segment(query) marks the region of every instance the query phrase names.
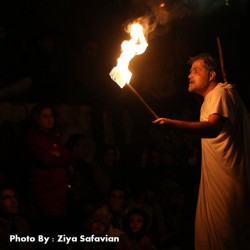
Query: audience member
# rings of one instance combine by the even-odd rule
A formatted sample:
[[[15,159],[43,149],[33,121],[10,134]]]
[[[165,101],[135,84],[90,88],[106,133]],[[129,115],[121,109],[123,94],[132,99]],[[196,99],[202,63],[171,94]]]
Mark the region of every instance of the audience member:
[[[101,194],[97,190],[93,163],[89,162],[89,158],[90,150],[89,146],[88,139],[85,135],[81,133],[77,133],[69,136],[66,146],[72,156],[73,164],[70,170],[70,180],[69,203],[69,213],[77,220],[74,222],[78,223],[80,219],[84,220],[87,216],[93,212],[95,208],[102,200]]]
[[[110,187],[114,184],[119,183],[123,183],[124,185],[124,180],[122,168],[120,162],[118,151],[118,150],[114,145],[108,144],[106,144],[101,147],[100,148],[98,153],[97,154],[97,158],[96,160],[97,162],[95,170],[96,178],[98,186],[99,191],[105,196],[107,195]]]
[[[40,212],[36,219],[40,220],[39,224],[35,223],[36,228],[39,232],[49,234],[66,233],[66,224],[67,206],[68,184],[69,179],[68,174],[68,168],[72,162],[69,152],[60,141],[60,137],[56,132],[56,121],[55,112],[53,106],[45,103],[38,103],[33,109],[31,113],[31,126],[25,134],[25,141],[27,153],[27,161],[30,171],[30,186],[32,196]]]
[[[19,203],[14,190],[11,185],[4,182],[0,184],[0,249],[3,250],[34,250],[35,246],[33,242],[18,242],[18,239],[13,239],[13,241],[10,240],[10,236],[14,236],[15,235],[20,238],[21,237],[31,237],[33,236],[28,222],[24,216],[20,212],[19,207]]]
[[[100,214],[96,213],[89,217],[89,219],[87,223],[87,230],[85,234],[83,234],[87,237],[93,235],[96,237],[109,237],[109,235],[111,223],[109,216],[108,216],[104,214]],[[101,240],[98,242],[84,242],[79,244],[79,250],[111,250],[115,249],[115,247],[117,243],[115,242],[111,242],[101,241]]]
[[[117,244],[116,249],[117,250],[152,250],[156,249],[151,239],[148,229],[148,225],[149,221],[148,214],[142,209],[138,208],[134,208],[128,212],[124,220],[124,232],[120,237],[119,243]]]
[[[137,187],[137,188],[131,191],[131,194],[130,199],[128,203],[128,210],[135,209],[133,208],[138,208],[143,210],[147,213],[148,219],[148,229],[151,235],[151,238],[155,246],[159,246],[163,245],[166,240],[166,234],[167,230],[165,221],[164,212],[162,208],[161,204],[158,200],[159,196],[155,194],[152,190],[142,187],[141,188]]]
[[[163,245],[168,249],[172,250],[179,249],[194,249],[193,240],[193,225],[194,227],[193,220],[194,214],[191,214],[187,206],[187,202],[185,198],[184,191],[182,187],[178,182],[174,181],[170,181],[165,185],[165,189],[162,193],[161,199],[161,203],[164,213],[164,218],[166,225],[167,232],[166,233],[166,240]]]
[[[128,200],[126,187],[122,185],[114,185],[110,187],[107,197],[107,201],[99,207],[96,209],[95,213],[99,214],[99,213],[103,214],[108,215],[111,221],[111,225],[109,233],[110,236],[118,236],[122,233],[123,229],[123,223],[125,216],[127,212],[127,204]]]

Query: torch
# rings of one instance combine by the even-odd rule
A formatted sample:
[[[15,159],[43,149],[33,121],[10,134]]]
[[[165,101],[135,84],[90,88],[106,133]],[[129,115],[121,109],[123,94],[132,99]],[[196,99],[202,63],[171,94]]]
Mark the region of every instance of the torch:
[[[129,88],[139,99],[146,107],[151,114],[156,118],[158,118],[158,116],[153,110],[145,101],[139,93],[129,84],[132,76],[132,74],[129,69],[129,64],[132,58],[137,55],[144,53],[148,45],[148,44],[145,37],[144,32],[143,26],[139,23],[135,22],[128,25],[128,30],[130,34],[131,39],[130,40],[126,40],[122,42],[121,47],[122,52],[120,56],[117,61],[117,65],[111,70],[110,75],[110,76],[114,82],[115,81],[122,89],[126,84]]]

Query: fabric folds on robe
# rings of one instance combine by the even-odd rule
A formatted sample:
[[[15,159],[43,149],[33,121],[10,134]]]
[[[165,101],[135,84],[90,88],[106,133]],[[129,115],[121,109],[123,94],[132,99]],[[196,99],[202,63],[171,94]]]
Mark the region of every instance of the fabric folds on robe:
[[[195,250],[213,250],[250,249],[247,241],[250,240],[247,235],[249,228],[249,215],[250,211],[249,207],[250,165],[250,121],[249,114],[236,91],[231,84],[223,83],[219,83],[205,98],[201,108],[200,117],[200,121],[207,121],[210,114],[218,114],[229,119],[229,125],[215,138],[202,138],[202,165],[199,194],[196,213],[195,230]]]

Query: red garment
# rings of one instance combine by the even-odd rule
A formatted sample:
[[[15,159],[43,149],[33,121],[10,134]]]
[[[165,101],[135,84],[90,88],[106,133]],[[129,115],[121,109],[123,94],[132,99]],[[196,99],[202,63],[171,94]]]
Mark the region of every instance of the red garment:
[[[59,137],[39,129],[33,129],[26,133],[26,142],[28,157],[28,161],[30,166],[31,188],[35,198],[43,211],[44,215],[62,215],[66,213],[66,206],[67,192],[68,180],[66,168],[70,163],[70,155],[66,148],[60,143]],[[51,151],[58,151],[60,155],[53,155]]]

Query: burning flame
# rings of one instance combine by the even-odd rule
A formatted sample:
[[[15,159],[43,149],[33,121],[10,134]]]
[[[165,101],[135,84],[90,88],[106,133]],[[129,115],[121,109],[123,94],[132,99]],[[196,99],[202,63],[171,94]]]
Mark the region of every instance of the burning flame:
[[[129,25],[130,36],[131,38],[130,40],[126,40],[122,42],[121,47],[122,52],[120,57],[118,58],[117,62],[117,66],[116,66],[111,70],[110,75],[113,81],[114,81],[122,88],[127,84],[130,82],[132,75],[128,67],[131,60],[135,55],[139,55],[143,53],[146,49],[148,45],[148,44],[144,35],[144,31],[142,25],[138,23],[133,23]]]

